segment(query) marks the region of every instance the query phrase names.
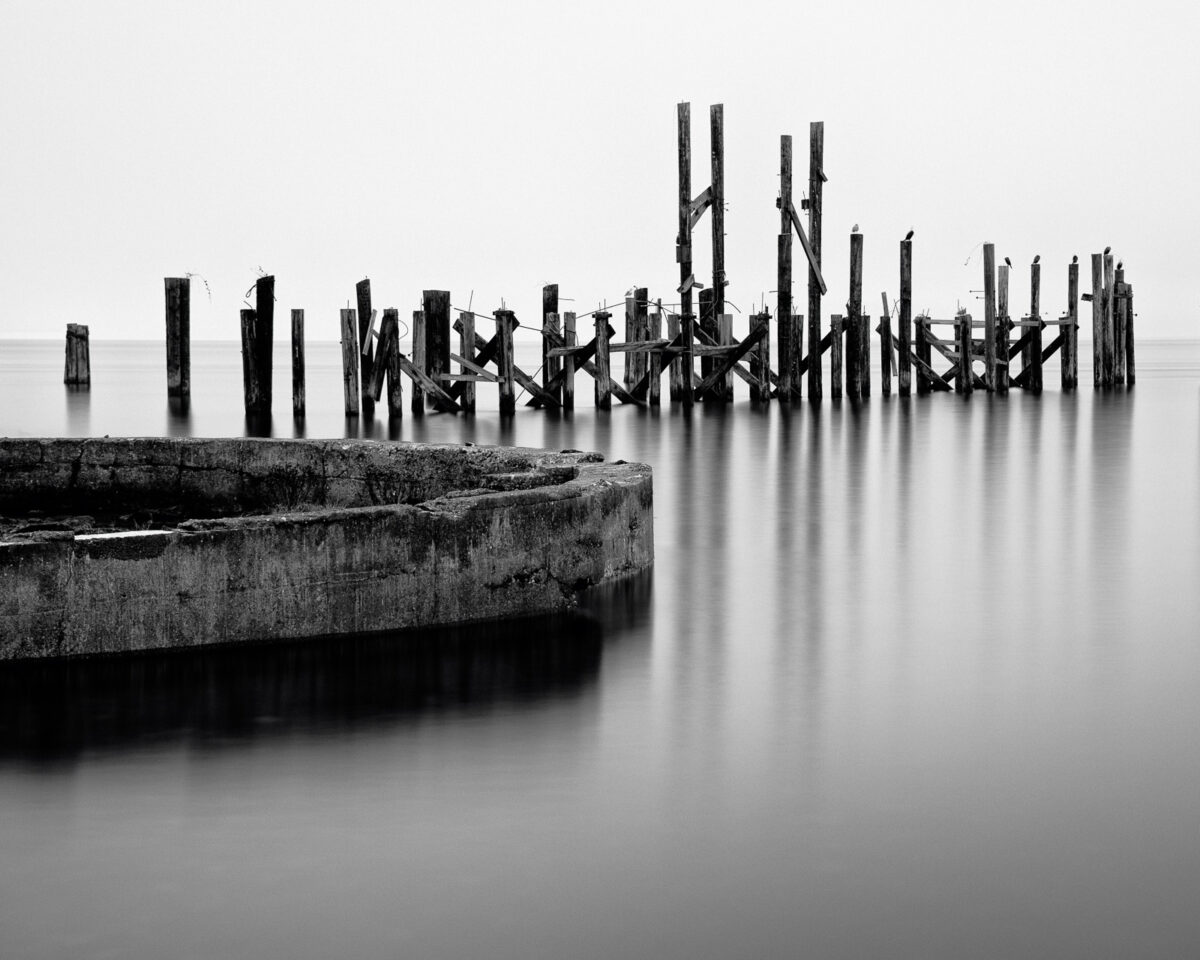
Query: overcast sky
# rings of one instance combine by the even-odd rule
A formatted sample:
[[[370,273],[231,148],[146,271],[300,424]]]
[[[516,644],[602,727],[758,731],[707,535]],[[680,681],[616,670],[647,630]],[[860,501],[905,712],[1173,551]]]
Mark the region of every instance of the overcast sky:
[[[450,289],[454,305],[489,313],[503,299],[527,323],[535,320],[543,282],[556,282],[582,313],[638,284],[667,301],[676,298],[676,102],[693,103],[693,195],[708,185],[708,106],[725,105],[728,300],[746,313],[775,287],[779,134],[796,137],[796,196],[807,183],[808,122],[825,121],[825,234],[826,317],[846,300],[849,229],[857,222],[865,235],[864,300],[876,314],[881,290],[897,294],[899,239],[914,228],[914,306],[947,317],[982,285],[981,240],[1014,261],[1013,315],[1028,310],[1028,263],[1042,254],[1044,316],[1066,308],[1066,263],[1112,245],[1135,288],[1142,337],[1196,337],[1200,219],[1200,8],[1188,3],[629,3],[127,3],[4,2],[0,35],[1,337],[60,337],[67,322],[89,322],[93,338],[161,338],[164,275],[203,275],[193,285],[193,338],[236,339],[243,296],[261,270],[277,275],[278,308],[305,307],[310,339],[337,339],[337,312],[369,275],[378,307],[416,308],[423,288]],[[709,282],[708,215],[697,229],[696,276]],[[797,246],[797,302],[806,295]]]

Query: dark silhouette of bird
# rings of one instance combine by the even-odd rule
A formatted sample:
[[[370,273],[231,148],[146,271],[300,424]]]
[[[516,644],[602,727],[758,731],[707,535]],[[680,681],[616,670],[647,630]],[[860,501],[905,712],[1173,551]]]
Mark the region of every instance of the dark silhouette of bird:
[[[914,235],[914,230],[910,229],[907,233],[904,239],[907,241],[911,241]]]
[[[1032,263],[1035,264],[1039,263],[1040,259],[1040,253],[1033,258],[1033,259]]]
[[[1004,259],[1005,264],[1011,268],[1012,267],[1012,263],[1010,258],[1006,256]]]
[[[1072,262],[1072,264],[1077,264],[1078,262],[1078,257],[1077,255],[1073,255]]]
[[[1116,270],[1117,269],[1119,270],[1123,269],[1123,260],[1119,260],[1117,264]]]
[[[858,233],[859,231],[859,226],[856,222],[852,227],[851,233]]]
[[[1111,246],[1106,246],[1103,252],[1104,255],[1109,255],[1111,252]]]

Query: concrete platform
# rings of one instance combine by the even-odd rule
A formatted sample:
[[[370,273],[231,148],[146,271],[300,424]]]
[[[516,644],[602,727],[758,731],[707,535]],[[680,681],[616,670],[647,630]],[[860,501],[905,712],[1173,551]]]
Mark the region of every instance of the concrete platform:
[[[108,439],[0,439],[0,659],[64,656],[386,630],[542,613],[573,606],[578,590],[644,569],[653,562],[652,477],[647,465],[604,462],[600,455],[571,451],[340,440]]]

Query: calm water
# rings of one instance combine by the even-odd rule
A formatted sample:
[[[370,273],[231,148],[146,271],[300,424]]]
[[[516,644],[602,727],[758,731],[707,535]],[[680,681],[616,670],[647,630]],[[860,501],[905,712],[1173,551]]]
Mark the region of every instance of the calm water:
[[[0,671],[0,957],[1186,957],[1200,952],[1200,344],[1144,344],[1135,392],[1108,394],[1059,395],[1055,359],[1043,397],[980,395],[752,409],[741,385],[734,407],[594,413],[581,375],[582,408],[569,418],[524,410],[502,425],[489,387],[477,417],[405,417],[392,438],[588,448],[654,465],[657,561],[653,576],[592,599],[585,615],[492,628]],[[65,391],[58,344],[0,343],[0,435],[241,434],[240,362],[235,344],[194,345],[192,410],[184,417],[167,409],[161,344],[94,344],[91,391]],[[337,345],[310,346],[308,436],[390,436],[386,421],[363,425],[341,418]],[[279,353],[274,436],[293,436],[285,355]]]

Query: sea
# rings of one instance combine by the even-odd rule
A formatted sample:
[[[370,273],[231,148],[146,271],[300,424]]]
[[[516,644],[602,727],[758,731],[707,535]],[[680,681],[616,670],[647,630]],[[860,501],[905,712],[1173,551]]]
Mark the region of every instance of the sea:
[[[1057,356],[1048,361],[1043,394],[882,396],[877,378],[869,401],[752,405],[740,380],[730,405],[664,405],[594,410],[590,377],[580,373],[573,414],[525,408],[502,420],[494,384],[480,384],[477,414],[385,415],[344,417],[339,345],[309,343],[306,419],[292,418],[287,344],[277,347],[273,417],[266,423],[245,420],[237,343],[194,342],[189,408],[168,402],[162,342],[93,341],[89,389],[63,386],[63,341],[0,341],[0,436],[296,436],[587,449],[654,468],[654,571],[585,596],[574,614],[428,631],[77,661],[0,664],[0,957],[9,958],[1051,958],[1200,957],[1200,341],[1138,343],[1136,387],[1094,391],[1086,342],[1077,393],[1060,392]],[[541,363],[536,343],[519,340],[517,362],[532,374]]]

